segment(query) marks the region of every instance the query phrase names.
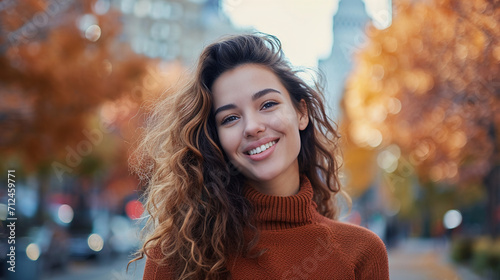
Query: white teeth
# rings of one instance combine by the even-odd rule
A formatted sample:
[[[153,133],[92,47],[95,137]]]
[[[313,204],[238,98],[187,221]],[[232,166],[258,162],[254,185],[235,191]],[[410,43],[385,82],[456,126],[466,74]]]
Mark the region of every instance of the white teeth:
[[[268,143],[267,143],[249,151],[248,154],[251,155],[258,154],[266,150],[275,144],[276,144],[276,141],[272,141]]]

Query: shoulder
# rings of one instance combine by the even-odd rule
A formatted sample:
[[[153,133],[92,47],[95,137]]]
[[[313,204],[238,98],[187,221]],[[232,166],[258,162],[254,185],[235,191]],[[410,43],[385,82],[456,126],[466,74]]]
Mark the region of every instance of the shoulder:
[[[370,230],[364,227],[348,223],[335,220],[331,220],[325,217],[324,221],[338,238],[353,239],[360,239],[368,241],[378,241],[382,242],[379,236]]]
[[[358,261],[363,260],[368,257],[375,257],[386,258],[387,254],[385,245],[378,235],[366,228],[352,224],[342,222],[328,219],[329,218],[323,218],[322,223],[327,226],[331,233],[331,237],[330,239],[334,246],[353,258]]]
[[[160,246],[155,246],[147,251],[146,257],[147,255],[146,263],[144,271],[143,280],[170,279],[174,279],[174,272],[173,267],[174,267],[172,259],[166,259],[162,251]]]
[[[387,251],[385,245],[379,237],[373,232],[363,227],[338,221],[331,220],[323,217],[321,223],[329,229],[331,233],[330,242],[331,249],[337,251],[343,258],[354,270],[357,279],[389,279],[388,258]]]
[[[332,242],[343,254],[346,259],[354,268],[356,279],[389,279],[388,257],[385,245],[381,239],[373,232],[363,227],[351,224],[330,220],[325,218],[325,223],[329,225],[332,233]]]

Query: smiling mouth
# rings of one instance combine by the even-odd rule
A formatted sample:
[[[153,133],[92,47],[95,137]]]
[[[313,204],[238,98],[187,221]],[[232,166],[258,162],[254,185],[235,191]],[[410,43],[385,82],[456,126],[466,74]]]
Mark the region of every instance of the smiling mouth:
[[[269,143],[264,144],[259,147],[258,147],[247,152],[245,152],[249,155],[252,155],[259,154],[263,152],[276,144],[277,142],[275,139],[274,141],[270,141]]]

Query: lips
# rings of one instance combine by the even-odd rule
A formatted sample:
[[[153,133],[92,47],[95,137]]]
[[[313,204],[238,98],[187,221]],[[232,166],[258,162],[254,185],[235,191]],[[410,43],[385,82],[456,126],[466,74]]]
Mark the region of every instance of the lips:
[[[271,141],[271,142],[264,144],[258,147],[247,152],[250,155],[258,154],[265,151],[266,150],[276,144],[276,141]]]
[[[255,142],[248,146],[244,149],[244,153],[248,155],[253,155],[258,154],[268,149],[276,144],[279,140],[279,138],[275,138],[267,137]]]

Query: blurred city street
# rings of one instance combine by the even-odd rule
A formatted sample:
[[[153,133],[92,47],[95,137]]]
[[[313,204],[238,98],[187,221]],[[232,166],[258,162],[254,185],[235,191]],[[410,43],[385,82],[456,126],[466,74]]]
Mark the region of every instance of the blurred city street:
[[[433,240],[411,239],[402,243],[397,247],[389,251],[390,280],[432,280],[436,279],[447,280],[478,280],[483,279],[476,275],[467,268],[453,264],[448,256],[448,245],[442,240]]]
[[[95,280],[138,280],[142,279],[144,269],[145,261],[143,260],[138,261],[130,265],[128,272],[125,269],[130,258],[126,255],[120,255],[104,262],[88,261],[72,261],[65,270],[60,271],[60,270],[49,273],[45,273],[40,280],[86,280],[90,279]]]
[[[352,210],[345,221],[373,230],[388,246],[391,280],[451,279],[466,280],[500,279],[500,1],[476,0],[327,0],[323,1],[185,0],[0,0],[0,279],[59,280],[142,280],[145,260],[134,263],[126,274],[129,255],[144,242],[138,235],[148,216],[144,197],[154,164],[143,166],[144,170],[134,173],[130,169],[138,159],[134,150],[159,97],[167,99],[184,88],[181,84],[193,69],[201,51],[207,44],[228,35],[258,32],[269,33],[281,40],[283,51],[295,70],[312,69],[314,73],[296,71],[319,82],[318,92],[325,96],[325,108],[340,136],[341,167],[338,171],[342,187],[352,199]]]

